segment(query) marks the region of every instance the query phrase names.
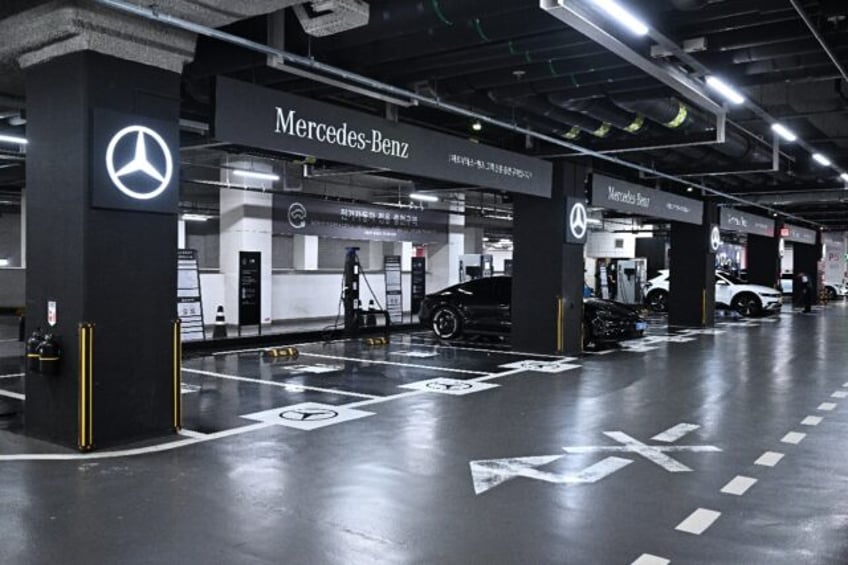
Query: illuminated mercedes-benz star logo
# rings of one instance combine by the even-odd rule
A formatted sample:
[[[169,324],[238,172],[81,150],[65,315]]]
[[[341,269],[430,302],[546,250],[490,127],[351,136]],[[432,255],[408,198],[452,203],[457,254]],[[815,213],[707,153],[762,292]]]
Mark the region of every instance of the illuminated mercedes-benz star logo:
[[[285,411],[279,414],[280,418],[297,421],[311,421],[332,419],[338,416],[338,412],[329,409],[311,408],[306,408],[302,409],[295,409]]]
[[[145,126],[133,125],[124,128],[115,134],[109,143],[106,154],[106,164],[109,177],[116,188],[129,197],[140,200],[149,200],[157,197],[167,189],[173,174],[173,163],[170,149],[163,138],[155,131]],[[129,162],[117,164],[115,152],[118,146],[125,137],[135,135],[135,145],[133,155]],[[153,141],[153,148],[162,154],[164,161],[164,170],[156,167],[150,160],[148,156],[148,139]],[[151,182],[143,180],[143,176],[155,182],[151,190],[150,186]]]
[[[585,206],[582,202],[578,202],[571,209],[569,217],[569,228],[574,238],[581,240],[585,237],[588,223],[587,220],[587,211]]]
[[[288,209],[288,221],[291,226],[296,229],[301,229],[306,226],[307,216],[307,210],[300,202],[293,202]]]
[[[711,230],[710,239],[710,244],[711,248],[714,252],[718,250],[721,244],[721,239],[720,230],[718,226],[713,226]]]

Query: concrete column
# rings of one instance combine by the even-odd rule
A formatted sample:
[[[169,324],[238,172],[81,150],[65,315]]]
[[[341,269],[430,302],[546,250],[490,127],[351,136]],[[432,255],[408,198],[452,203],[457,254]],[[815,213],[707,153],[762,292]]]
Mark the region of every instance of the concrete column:
[[[483,254],[483,245],[484,229],[479,227],[464,227],[464,254]]]
[[[263,324],[271,324],[272,299],[272,194],[260,191],[271,187],[271,181],[241,178],[232,174],[232,170],[239,169],[261,172],[271,172],[271,166],[265,163],[241,161],[227,163],[227,168],[221,171],[222,181],[234,186],[241,186],[242,189],[220,189],[220,269],[224,275],[225,287],[225,310],[228,323],[238,322],[238,289],[239,255],[240,251],[261,252],[261,319]]]
[[[368,270],[377,271],[382,270],[384,265],[384,246],[382,241],[373,241],[368,243],[367,254],[367,260],[366,267]]]
[[[564,243],[566,198],[570,196],[583,198],[585,194],[585,168],[569,163],[555,163],[551,199],[516,194],[514,200],[514,254],[512,300],[512,346],[519,350],[537,353],[553,353],[559,350],[568,354],[576,354],[582,350],[582,328],[584,260],[584,245]],[[558,302],[561,298],[564,306],[561,319],[558,310]]]
[[[754,235],[748,235],[747,242],[747,276],[750,283],[774,288],[779,286],[780,271],[779,238]],[[776,226],[777,231],[779,234],[779,226]]]
[[[670,326],[699,327],[709,327],[715,324],[715,255],[709,246],[711,227],[718,222],[717,208],[714,203],[704,202],[704,222],[700,225],[672,222],[671,234],[669,295],[668,300]]]
[[[433,289],[436,290],[459,283],[459,257],[465,252],[464,226],[465,222],[464,209],[464,202],[451,203],[450,212],[456,212],[449,215],[449,224],[448,243],[437,246],[430,246],[427,251],[432,250],[429,254],[429,264],[428,269],[432,274]],[[412,267],[404,265],[404,269]]]
[[[318,269],[318,236],[308,235],[301,235],[295,234],[293,237],[293,269],[307,271]]]

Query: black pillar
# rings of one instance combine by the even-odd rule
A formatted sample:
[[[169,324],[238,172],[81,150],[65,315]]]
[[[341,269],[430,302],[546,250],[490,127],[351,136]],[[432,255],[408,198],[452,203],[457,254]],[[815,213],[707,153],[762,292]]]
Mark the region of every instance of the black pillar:
[[[819,283],[818,270],[818,264],[820,257],[820,245],[814,245],[795,242],[793,246],[793,300],[796,305],[800,305],[802,301],[801,286],[799,280],[799,275],[803,273],[807,275],[812,285],[813,299],[813,304],[818,302]]]
[[[584,267],[583,244],[565,243],[566,197],[585,198],[586,168],[569,163],[555,163],[554,168],[552,194],[550,199],[519,195],[514,198],[514,247],[512,311],[512,344],[516,349],[529,352],[578,354],[582,349],[582,302]]]
[[[717,222],[717,209],[714,204],[704,202],[704,216],[702,226],[672,221],[670,252],[670,275],[668,305],[670,326],[698,327],[714,325],[715,311],[715,254],[710,247],[710,235],[712,228]]]
[[[747,235],[747,273],[748,283],[757,284],[773,288],[779,288],[780,270],[781,259],[779,253],[779,245],[780,239],[776,237],[768,237],[756,235]]]
[[[26,70],[28,158],[27,173],[27,322],[29,329],[47,328],[47,301],[55,302],[57,322],[53,330],[60,338],[63,356],[57,375],[27,371],[25,421],[27,433],[58,443],[87,449],[173,432],[177,422],[179,401],[175,344],[178,157],[178,131],[180,78],[178,74],[90,52],[66,55]],[[120,139],[113,151],[115,172],[130,191],[162,192],[147,200],[129,196],[107,177],[106,146],[111,139]],[[123,136],[108,131],[110,124],[155,124],[163,142],[137,131]],[[139,137],[146,146],[146,158],[162,179],[145,173],[129,172],[125,165],[139,155]],[[172,157],[172,175],[166,175],[167,153]],[[94,329],[83,333],[79,326],[92,323]]]

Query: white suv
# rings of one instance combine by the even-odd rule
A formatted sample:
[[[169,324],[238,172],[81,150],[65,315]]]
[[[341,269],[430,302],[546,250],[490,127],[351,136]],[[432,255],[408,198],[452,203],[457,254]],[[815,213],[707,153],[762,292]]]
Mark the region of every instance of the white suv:
[[[845,298],[848,294],[848,285],[824,281],[824,289],[827,293],[828,300],[833,301],[839,298]],[[781,275],[780,284],[782,293],[790,295],[793,294],[794,281],[794,277],[793,273],[785,273]]]
[[[754,316],[759,314],[779,311],[782,306],[782,295],[780,291],[765,286],[749,284],[742,281],[730,274],[722,271],[716,271],[715,301],[717,305],[728,306],[745,316]],[[669,270],[661,270],[658,276],[644,284],[645,303],[655,311],[666,311],[669,288]]]

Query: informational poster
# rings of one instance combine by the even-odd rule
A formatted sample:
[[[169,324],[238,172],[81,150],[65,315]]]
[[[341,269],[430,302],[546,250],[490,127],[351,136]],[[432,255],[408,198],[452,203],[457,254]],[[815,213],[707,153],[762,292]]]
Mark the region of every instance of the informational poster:
[[[256,325],[261,327],[261,252],[254,252],[240,251],[239,256],[239,331],[243,325]]]
[[[181,323],[182,341],[192,341],[205,339],[201,289],[200,282],[197,251],[193,249],[178,249],[177,312]]]
[[[384,257],[385,289],[385,306],[390,318],[390,322],[395,325],[403,322],[403,304],[401,262],[401,256],[392,255]]]
[[[411,309],[414,320],[420,308],[421,303],[426,295],[426,257],[411,257]]]

